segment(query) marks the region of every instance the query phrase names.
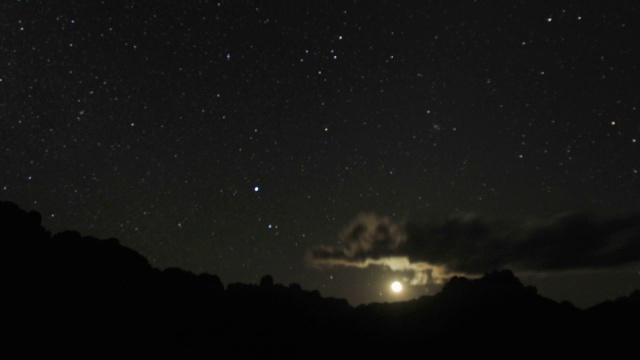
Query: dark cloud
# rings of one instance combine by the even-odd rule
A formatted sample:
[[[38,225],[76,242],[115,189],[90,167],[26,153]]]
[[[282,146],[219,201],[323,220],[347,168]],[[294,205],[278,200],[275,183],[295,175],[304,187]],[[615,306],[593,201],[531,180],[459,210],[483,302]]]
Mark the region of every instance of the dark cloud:
[[[607,268],[640,261],[640,216],[606,218],[587,213],[571,213],[545,220],[527,221],[513,221],[501,219],[492,219],[470,215],[453,217],[437,222],[419,224],[415,223],[397,224],[389,219],[372,214],[361,214],[347,226],[340,236],[339,246],[312,248],[309,253],[309,261],[316,266],[351,266],[364,267],[372,265],[386,266],[393,270],[410,270],[415,272],[414,283],[426,283],[429,279],[440,280],[455,274],[480,274],[503,268],[525,271],[541,272],[567,270]]]
[[[369,258],[378,258],[391,256],[405,240],[405,233],[401,226],[392,222],[390,218],[376,215],[377,214],[360,214],[349,224],[345,228],[339,236],[338,243],[342,246],[334,247],[318,247],[313,250],[313,256],[317,261],[329,260],[364,261]]]

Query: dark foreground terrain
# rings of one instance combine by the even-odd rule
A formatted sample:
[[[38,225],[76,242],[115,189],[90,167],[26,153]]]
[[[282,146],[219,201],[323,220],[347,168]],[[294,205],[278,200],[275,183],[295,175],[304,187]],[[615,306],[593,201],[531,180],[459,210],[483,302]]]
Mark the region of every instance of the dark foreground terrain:
[[[584,310],[567,303],[559,303],[538,295],[535,288],[525,286],[508,270],[495,271],[475,281],[458,277],[450,280],[439,294],[401,303],[372,304],[352,307],[343,299],[323,298],[319,292],[304,290],[298,284],[276,285],[270,275],[265,275],[259,285],[231,284],[225,288],[218,276],[206,274],[198,275],[175,268],[160,270],[152,267],[143,256],[123,246],[115,239],[101,240],[70,231],[52,235],[41,226],[41,216],[35,212],[26,212],[11,202],[0,202],[0,233],[2,238],[4,267],[3,320],[5,351],[18,351],[22,356],[35,354],[80,356],[90,358],[103,355],[185,358],[189,357],[218,358],[342,358],[348,356],[383,358],[447,356],[491,355],[495,357],[605,355],[612,359],[630,356],[640,343],[640,291]]]

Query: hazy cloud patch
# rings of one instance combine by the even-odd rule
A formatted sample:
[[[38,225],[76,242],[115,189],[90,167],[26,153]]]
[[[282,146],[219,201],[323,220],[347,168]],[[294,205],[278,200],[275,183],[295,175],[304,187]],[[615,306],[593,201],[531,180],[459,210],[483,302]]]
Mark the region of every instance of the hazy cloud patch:
[[[559,271],[609,268],[640,261],[640,216],[616,217],[601,217],[587,213],[570,213],[551,218],[520,221],[467,215],[451,217],[438,221],[419,223],[415,222],[397,223],[387,217],[374,214],[360,214],[339,233],[337,245],[313,247],[308,254],[308,261],[313,266],[321,267],[344,266],[364,268],[373,265],[386,267],[393,271],[413,271],[412,284],[422,284],[441,281],[454,275],[474,276],[502,268],[532,272],[554,272]]]

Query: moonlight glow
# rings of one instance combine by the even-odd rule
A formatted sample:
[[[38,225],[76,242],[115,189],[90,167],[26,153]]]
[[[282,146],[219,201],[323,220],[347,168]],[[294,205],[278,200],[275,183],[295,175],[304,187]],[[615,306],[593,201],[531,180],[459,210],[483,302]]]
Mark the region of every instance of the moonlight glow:
[[[398,281],[394,281],[391,285],[391,290],[395,293],[400,293],[403,289],[403,285]]]

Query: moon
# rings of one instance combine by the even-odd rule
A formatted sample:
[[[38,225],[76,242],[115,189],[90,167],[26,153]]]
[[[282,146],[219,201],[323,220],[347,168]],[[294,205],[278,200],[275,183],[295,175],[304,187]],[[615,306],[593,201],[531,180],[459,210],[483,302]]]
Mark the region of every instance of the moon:
[[[395,293],[400,293],[403,289],[403,284],[398,281],[394,281],[391,285],[391,290]]]

